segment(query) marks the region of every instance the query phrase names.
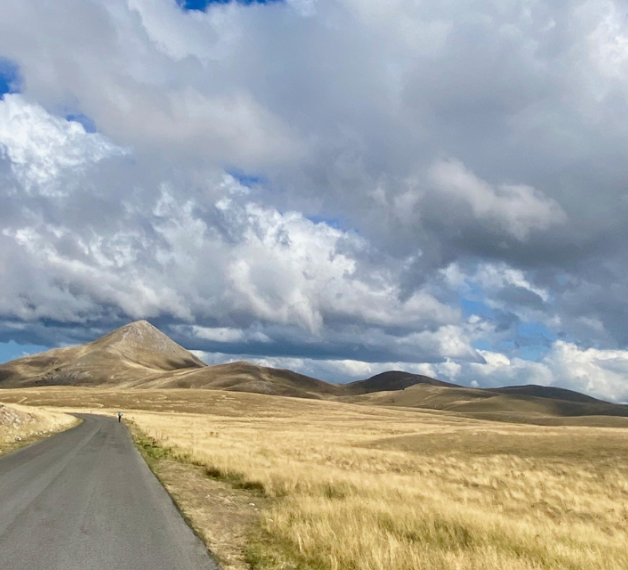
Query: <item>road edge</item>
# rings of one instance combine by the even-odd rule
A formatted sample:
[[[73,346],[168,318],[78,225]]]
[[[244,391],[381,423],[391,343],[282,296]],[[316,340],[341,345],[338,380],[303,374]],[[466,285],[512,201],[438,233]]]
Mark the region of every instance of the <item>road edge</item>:
[[[148,467],[165,491],[173,504],[186,524],[205,547],[209,555],[218,567],[222,570],[223,564],[219,557],[213,552],[208,544],[205,536],[195,523],[193,519],[186,513],[183,507],[176,498],[169,491],[157,468],[159,461],[171,455],[168,449],[160,446],[145,434],[141,430],[132,420],[125,420],[124,423],[130,435],[135,447]]]
[[[47,439],[58,434],[74,429],[83,423],[83,420],[72,413],[62,412],[56,412],[59,413],[63,413],[74,418],[75,422],[71,425],[66,426],[45,432],[37,432],[3,446],[0,444],[0,458],[3,458]],[[36,409],[47,410],[44,407],[30,406]],[[12,404],[6,404],[11,406]]]

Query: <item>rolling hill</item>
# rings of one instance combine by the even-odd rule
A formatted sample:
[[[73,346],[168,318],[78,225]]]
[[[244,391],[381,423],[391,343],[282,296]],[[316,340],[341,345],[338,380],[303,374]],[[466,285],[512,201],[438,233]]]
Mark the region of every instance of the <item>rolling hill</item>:
[[[208,366],[146,321],[136,321],[85,345],[56,349],[0,365],[0,388],[65,385],[119,386],[137,388],[194,388],[250,392],[263,394],[310,398],[331,398],[389,390],[400,390],[418,383],[445,386],[450,384],[426,377],[399,371],[386,372],[365,380],[345,385],[332,384],[288,370],[257,366],[247,362],[236,362],[212,366]]]
[[[628,406],[610,403],[568,390],[564,390],[566,399],[562,399],[563,390],[536,386],[529,390],[527,386],[490,389],[469,388],[457,386],[443,386],[423,384],[417,384],[400,391],[384,391],[342,398],[350,403],[437,410],[457,413],[480,419],[529,423],[553,423],[547,418],[574,418],[597,416],[628,418]]]
[[[149,389],[179,388],[221,390],[315,399],[333,399],[356,404],[440,410],[480,418],[504,421],[520,421],[549,422],[551,418],[580,418],[585,416],[628,417],[628,406],[608,403],[568,389],[530,385],[484,389],[463,387],[425,376],[401,371],[388,371],[363,380],[343,385],[329,383],[288,370],[257,366],[247,362],[238,362],[209,366],[146,321],[138,321],[127,325],[85,345],[56,349],[0,365],[0,388],[56,386],[92,386]]]
[[[345,385],[345,392],[349,394],[366,394],[375,392],[404,390],[407,388],[417,384],[426,385],[448,387],[457,387],[455,384],[449,383],[425,376],[402,371],[388,371],[376,375],[368,379],[349,383]]]
[[[151,377],[129,384],[130,387],[141,388],[188,388],[235,391],[306,398],[320,398],[336,396],[342,394],[342,387],[321,381],[289,370],[258,366],[242,361],[205,367],[198,369],[184,369],[173,372]]]
[[[43,353],[19,359],[0,365],[0,388],[71,385],[82,386],[115,386],[139,388],[194,388],[252,392],[273,395],[313,398],[333,397],[342,394],[342,388],[292,371],[256,366],[246,362],[237,362],[213,366],[208,366],[191,353],[146,321],[136,321],[85,345],[50,350]]]
[[[572,390],[556,387],[541,386],[530,384],[531,385],[511,386],[490,389],[491,392],[509,395],[515,395],[554,399],[566,401],[588,403],[598,404],[606,402]]]

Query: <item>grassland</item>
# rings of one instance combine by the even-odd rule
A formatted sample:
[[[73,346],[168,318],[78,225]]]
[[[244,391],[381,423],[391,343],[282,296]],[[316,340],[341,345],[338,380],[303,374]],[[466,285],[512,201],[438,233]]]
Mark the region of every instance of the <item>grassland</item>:
[[[265,495],[256,531],[249,536],[245,552],[250,564],[258,569],[351,570],[533,570],[626,570],[628,560],[628,431],[616,427],[542,426],[484,421],[441,411],[414,410],[210,391],[114,391],[50,389],[1,392],[1,398],[30,404],[68,406],[109,411],[120,408],[158,445],[173,450],[169,454],[194,463],[205,473],[242,491],[249,490]]]
[[[42,438],[75,425],[78,420],[71,416],[61,413],[17,405],[6,405],[0,404],[0,456]]]

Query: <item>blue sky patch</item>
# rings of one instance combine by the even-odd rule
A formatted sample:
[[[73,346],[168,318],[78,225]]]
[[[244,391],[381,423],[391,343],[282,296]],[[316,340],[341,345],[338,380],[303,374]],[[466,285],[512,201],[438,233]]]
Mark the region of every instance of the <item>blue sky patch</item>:
[[[484,339],[479,339],[481,340],[477,340],[472,343],[473,348],[477,350],[492,351],[493,349],[491,345],[488,341]]]
[[[90,118],[84,115],[79,113],[80,114],[71,114],[66,116],[67,121],[74,121],[80,123],[84,127],[85,131],[91,133],[95,133],[97,129],[96,128],[94,121]]]
[[[237,180],[242,185],[250,188],[250,187],[259,185],[263,185],[266,181],[265,177],[260,175],[250,174],[237,169],[232,169],[227,171],[227,173]]]
[[[541,361],[544,356],[550,351],[549,347],[542,345],[530,345],[526,346],[522,346],[520,347],[517,355],[520,359],[525,360],[537,362]]]
[[[29,344],[23,345],[19,344],[14,341],[9,341],[11,342],[0,343],[0,363],[4,363],[15,359],[34,354],[48,350],[49,347]]]
[[[460,301],[464,316],[467,318],[473,315],[477,315],[486,318],[493,318],[494,315],[492,309],[485,303],[481,301],[462,298]]]
[[[21,79],[20,80],[19,68],[16,64],[5,58],[0,58],[0,97],[7,93],[12,93],[19,92]]]
[[[309,220],[316,224],[323,223],[330,227],[337,229],[341,229],[343,226],[341,218],[337,217],[332,217],[317,215],[307,216]]]
[[[553,342],[557,340],[558,336],[544,325],[544,324],[536,322],[526,322],[518,324],[518,335],[523,338],[533,340],[540,342],[547,341]]]
[[[226,4],[232,1],[237,1],[242,4],[253,4],[255,3],[260,4],[275,3],[283,0],[178,0],[178,2],[183,9],[188,11],[192,10],[205,11],[210,4]]]
[[[517,356],[525,360],[538,361],[542,359],[550,350],[552,345],[559,337],[542,323],[534,322],[525,322],[517,324],[517,340],[518,352]]]

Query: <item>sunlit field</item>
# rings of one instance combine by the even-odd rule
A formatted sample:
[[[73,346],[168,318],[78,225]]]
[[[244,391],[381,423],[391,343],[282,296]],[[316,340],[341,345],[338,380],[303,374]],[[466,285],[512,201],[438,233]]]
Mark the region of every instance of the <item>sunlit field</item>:
[[[90,391],[89,405],[112,411],[118,407],[160,445],[174,448],[179,457],[205,466],[208,474],[262,492],[273,498],[261,513],[260,531],[252,536],[248,551],[249,562],[259,568],[280,568],[376,570],[601,569],[626,570],[628,560],[628,429],[587,427],[547,427],[481,421],[439,412],[425,412],[234,393],[177,391],[119,393]],[[29,402],[80,406],[80,393],[67,392],[31,398]]]
[[[7,406],[0,403],[0,455],[16,448],[35,439],[73,426],[78,422],[74,417],[59,413],[17,405],[11,405]]]

